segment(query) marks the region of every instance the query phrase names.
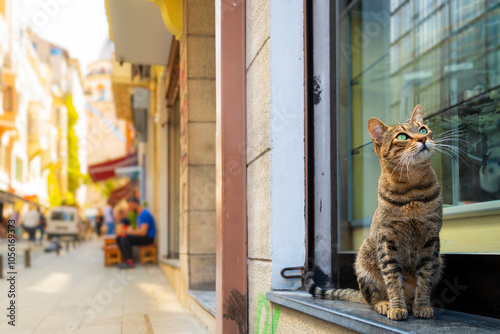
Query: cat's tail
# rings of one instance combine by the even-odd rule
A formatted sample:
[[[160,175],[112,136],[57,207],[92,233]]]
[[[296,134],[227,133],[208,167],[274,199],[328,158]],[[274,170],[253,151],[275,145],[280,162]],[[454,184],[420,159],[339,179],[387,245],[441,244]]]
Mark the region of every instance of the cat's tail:
[[[327,289],[321,287],[316,284],[314,280],[315,272],[308,272],[304,278],[304,282],[306,287],[308,291],[313,297],[317,298],[335,300],[349,301],[354,302],[361,303],[365,303],[365,302],[360,291],[352,289],[337,289],[333,288]]]

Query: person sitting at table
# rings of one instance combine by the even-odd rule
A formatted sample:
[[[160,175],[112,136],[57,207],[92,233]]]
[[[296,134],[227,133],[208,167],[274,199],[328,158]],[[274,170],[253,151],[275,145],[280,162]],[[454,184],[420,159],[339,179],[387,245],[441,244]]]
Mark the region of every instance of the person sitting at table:
[[[130,221],[128,217],[127,209],[122,206],[117,206],[115,209],[114,215],[116,219],[116,235],[119,236],[123,235],[128,228],[130,228]]]
[[[155,221],[151,213],[146,209],[141,206],[139,201],[136,197],[127,199],[129,210],[137,213],[136,226],[135,230],[128,228],[119,235],[117,235],[116,242],[122,254],[124,262],[118,266],[121,269],[126,269],[136,267],[132,259],[132,246],[137,245],[146,245],[154,242],[156,231],[156,226]]]

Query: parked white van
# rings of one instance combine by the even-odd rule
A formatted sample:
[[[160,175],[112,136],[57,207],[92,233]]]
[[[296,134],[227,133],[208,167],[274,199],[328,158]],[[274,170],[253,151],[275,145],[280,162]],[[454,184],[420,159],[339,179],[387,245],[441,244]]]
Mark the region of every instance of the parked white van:
[[[82,225],[81,220],[79,216],[79,212],[77,208],[69,206],[58,206],[50,209],[47,216],[47,224],[46,233],[49,240],[54,236],[61,237],[66,236],[71,237],[75,240],[78,240],[79,236],[81,233]]]

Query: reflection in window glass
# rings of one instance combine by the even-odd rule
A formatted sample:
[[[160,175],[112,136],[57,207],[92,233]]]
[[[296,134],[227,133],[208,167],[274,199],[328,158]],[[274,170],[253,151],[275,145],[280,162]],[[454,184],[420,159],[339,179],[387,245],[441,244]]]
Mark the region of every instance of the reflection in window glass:
[[[435,153],[433,165],[442,185],[445,219],[441,235],[443,251],[458,252],[500,252],[498,242],[490,238],[500,232],[499,216],[484,216],[482,209],[494,214],[495,209],[500,209],[500,4],[496,1],[423,0],[419,1],[379,0],[362,0],[341,2],[337,42],[339,62],[338,67],[339,90],[338,111],[340,140],[341,207],[340,250],[356,250],[367,235],[373,213],[377,204],[377,185],[380,169],[367,128],[368,118],[376,117],[390,125],[408,120],[415,104],[423,105],[427,123],[438,138],[443,139],[448,146]],[[477,213],[457,219],[447,219],[456,208]]]

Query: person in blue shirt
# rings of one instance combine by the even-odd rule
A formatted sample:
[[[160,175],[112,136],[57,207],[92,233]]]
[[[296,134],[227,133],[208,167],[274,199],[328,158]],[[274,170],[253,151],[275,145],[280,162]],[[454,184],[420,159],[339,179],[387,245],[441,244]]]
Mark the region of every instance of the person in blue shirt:
[[[146,209],[141,206],[139,200],[136,198],[130,198],[126,201],[128,202],[129,210],[134,211],[137,215],[137,220],[136,229],[128,229],[116,238],[116,241],[125,261],[118,267],[121,269],[133,268],[135,265],[132,259],[132,246],[137,245],[146,245],[154,243],[155,233],[156,235],[156,226],[155,221],[151,213]]]

